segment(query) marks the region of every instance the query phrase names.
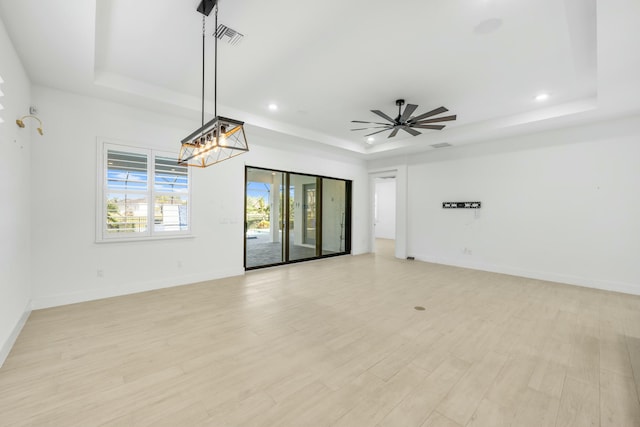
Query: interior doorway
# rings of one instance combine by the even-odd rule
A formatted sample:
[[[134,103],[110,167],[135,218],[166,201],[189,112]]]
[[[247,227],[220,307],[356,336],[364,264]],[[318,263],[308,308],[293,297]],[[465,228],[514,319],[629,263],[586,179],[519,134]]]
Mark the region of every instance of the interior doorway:
[[[396,228],[396,179],[395,175],[389,175],[375,178],[374,201],[374,229],[375,245],[374,252],[379,255],[390,256],[394,256],[395,252]]]
[[[375,211],[374,215],[375,235],[376,239],[386,239],[395,240],[396,236],[396,180],[394,176],[387,178],[377,178],[375,184]]]

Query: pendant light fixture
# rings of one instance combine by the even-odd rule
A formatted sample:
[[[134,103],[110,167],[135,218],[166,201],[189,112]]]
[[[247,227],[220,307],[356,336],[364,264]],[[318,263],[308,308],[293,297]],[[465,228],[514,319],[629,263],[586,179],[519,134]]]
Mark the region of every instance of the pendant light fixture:
[[[202,28],[202,99],[201,126],[181,141],[181,148],[177,164],[204,168],[249,151],[244,128],[244,122],[217,115],[217,60],[218,50],[217,46],[218,36],[218,0],[202,0],[196,11],[203,15]],[[215,29],[214,96],[214,118],[205,124],[204,120],[205,82],[205,20],[212,10],[215,10]]]

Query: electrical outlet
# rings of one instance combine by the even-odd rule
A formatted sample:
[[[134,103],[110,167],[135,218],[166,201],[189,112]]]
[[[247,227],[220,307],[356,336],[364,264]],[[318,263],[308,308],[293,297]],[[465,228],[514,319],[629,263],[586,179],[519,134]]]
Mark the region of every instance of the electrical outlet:
[[[183,266],[183,264],[181,260],[178,260],[177,262],[177,266],[178,268],[182,268]]]
[[[104,275],[104,271],[102,269],[98,269],[97,272],[97,277],[103,277]]]
[[[465,247],[463,250],[463,254],[468,255],[472,255],[472,250],[468,248]]]

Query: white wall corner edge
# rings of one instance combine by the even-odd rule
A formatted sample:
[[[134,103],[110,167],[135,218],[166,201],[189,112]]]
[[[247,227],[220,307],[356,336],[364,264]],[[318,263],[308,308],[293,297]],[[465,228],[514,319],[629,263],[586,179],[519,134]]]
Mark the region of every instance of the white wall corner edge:
[[[133,294],[178,286],[183,286],[230,277],[244,275],[244,269],[234,269],[232,270],[221,271],[214,274],[200,274],[183,277],[178,280],[175,278],[158,281],[142,282],[117,286],[106,286],[100,289],[93,289],[86,291],[76,292],[50,296],[36,297],[32,300],[31,309],[35,310],[90,301]]]
[[[484,271],[510,275],[526,278],[552,282],[569,285],[640,296],[640,284],[635,284],[631,283],[567,275],[549,272],[525,270],[517,268],[482,263],[480,262],[466,262],[453,258],[447,258],[424,255],[414,255],[415,259],[419,261],[428,262]]]
[[[0,368],[1,368],[9,355],[12,348],[31,313],[32,310],[30,309],[31,303],[29,302],[26,307],[22,315],[15,325],[10,335],[0,348]]]

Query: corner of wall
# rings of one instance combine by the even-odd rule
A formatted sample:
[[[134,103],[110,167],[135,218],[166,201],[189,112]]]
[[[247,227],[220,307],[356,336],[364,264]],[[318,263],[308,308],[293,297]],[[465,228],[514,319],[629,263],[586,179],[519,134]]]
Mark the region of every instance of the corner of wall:
[[[7,340],[0,346],[0,369],[8,357],[18,337],[31,313],[31,301],[29,301],[21,317],[19,318]]]

